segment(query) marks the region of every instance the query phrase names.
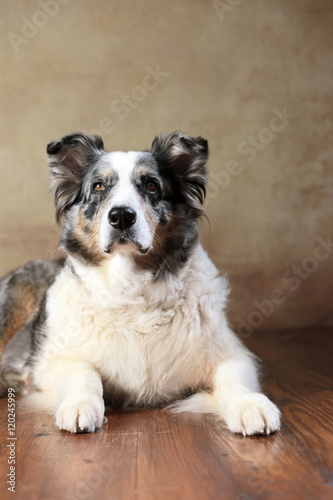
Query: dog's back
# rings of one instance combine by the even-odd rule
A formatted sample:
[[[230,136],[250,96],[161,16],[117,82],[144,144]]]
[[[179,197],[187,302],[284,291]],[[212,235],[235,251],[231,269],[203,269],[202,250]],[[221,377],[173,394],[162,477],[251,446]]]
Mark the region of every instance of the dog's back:
[[[32,327],[38,315],[43,297],[48,287],[63,264],[64,260],[50,261],[41,259],[32,261],[8,274],[0,280],[0,397],[9,386],[13,387],[19,392],[24,392],[26,381],[26,365],[31,351]]]

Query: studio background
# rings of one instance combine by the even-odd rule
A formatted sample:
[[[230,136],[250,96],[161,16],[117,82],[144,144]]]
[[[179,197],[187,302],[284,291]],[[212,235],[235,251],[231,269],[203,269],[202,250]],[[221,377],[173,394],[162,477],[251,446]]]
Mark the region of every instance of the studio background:
[[[148,150],[155,135],[177,129],[195,136],[200,135],[208,139],[210,180],[206,203],[209,222],[202,222],[202,242],[217,266],[229,275],[232,290],[229,311],[232,325],[245,337],[255,329],[333,325],[333,264],[333,168],[332,164],[333,6],[331,0],[229,0],[217,2],[201,0],[86,1],[72,0],[1,0],[0,169],[0,270],[2,274],[34,257],[53,257],[60,235],[54,222],[53,203],[48,190],[48,173],[45,150],[47,143],[73,131],[81,130],[101,134],[108,150]]]

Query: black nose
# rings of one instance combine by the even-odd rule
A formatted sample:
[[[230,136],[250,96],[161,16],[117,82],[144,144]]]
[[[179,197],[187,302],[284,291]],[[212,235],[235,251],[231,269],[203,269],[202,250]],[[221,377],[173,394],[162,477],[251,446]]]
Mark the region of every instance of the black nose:
[[[128,207],[124,206],[118,206],[111,209],[108,215],[109,220],[111,224],[114,228],[122,231],[131,227],[135,223],[136,219],[136,212],[132,209]]]

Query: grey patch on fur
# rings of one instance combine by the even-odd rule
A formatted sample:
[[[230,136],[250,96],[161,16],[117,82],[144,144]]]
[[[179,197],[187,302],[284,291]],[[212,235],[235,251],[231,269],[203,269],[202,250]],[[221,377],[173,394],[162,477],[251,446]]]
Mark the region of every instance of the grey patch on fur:
[[[0,362],[0,396],[3,396],[9,387],[14,388],[17,393],[26,393],[28,388],[26,388],[29,370],[27,364],[30,353],[32,332],[31,331],[31,323],[30,323],[24,327],[9,341],[4,350]]]
[[[25,392],[25,387],[27,379],[28,367],[28,361],[31,353],[32,335],[33,326],[36,316],[38,316],[43,297],[50,284],[61,268],[64,263],[64,259],[53,261],[43,260],[41,259],[29,262],[25,265],[13,271],[0,280],[0,339],[5,333],[11,319],[11,310],[18,310],[22,305],[19,300],[19,294],[20,286],[28,285],[34,291],[37,303],[36,308],[36,312],[29,317],[25,324],[7,343],[2,353],[0,360],[0,395],[4,395],[8,387],[13,387],[19,392]]]
[[[60,140],[48,144],[47,151],[51,173],[51,190],[54,197],[56,212],[56,220],[60,224],[63,216],[69,208],[79,201],[81,195],[82,183],[84,177],[87,171],[101,156],[104,150],[103,140],[99,137],[81,133],[75,133],[64,137]]]
[[[145,256],[135,256],[138,265],[144,268],[154,270],[156,280],[162,278],[169,274],[176,274],[188,261],[199,241],[199,226],[197,220],[204,214],[203,205],[206,193],[207,177],[206,164],[208,157],[208,144],[206,140],[200,137],[193,138],[179,132],[174,132],[170,134],[161,134],[154,139],[151,150],[141,157],[142,162],[147,161],[150,155],[157,164],[159,176],[162,180],[163,188],[161,195],[161,202],[157,204],[155,209],[160,221],[160,234],[154,249]]]
[[[150,152],[158,164],[160,175],[168,180],[170,189],[168,194],[177,203],[183,203],[194,210],[190,214],[196,218],[201,216],[203,211],[202,206],[206,197],[207,175],[206,164],[208,157],[208,142],[201,137],[190,137],[177,131],[170,134],[161,134],[155,137]]]

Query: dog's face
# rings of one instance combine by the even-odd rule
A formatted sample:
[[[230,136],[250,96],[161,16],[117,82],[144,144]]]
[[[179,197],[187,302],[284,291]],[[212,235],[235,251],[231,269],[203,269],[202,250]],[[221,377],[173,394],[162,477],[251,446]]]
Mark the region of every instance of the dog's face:
[[[156,137],[149,151],[131,152],[106,152],[101,138],[80,133],[70,135],[48,145],[47,150],[51,172],[51,187],[55,201],[57,222],[63,221],[61,246],[70,254],[90,265],[99,265],[119,251],[131,254],[139,266],[152,270],[157,277],[169,272],[175,272],[186,262],[198,240],[198,230],[197,219],[201,216],[207,180],[205,165],[208,157],[207,141],[199,137],[192,138],[178,132],[167,135],[162,134]]]

